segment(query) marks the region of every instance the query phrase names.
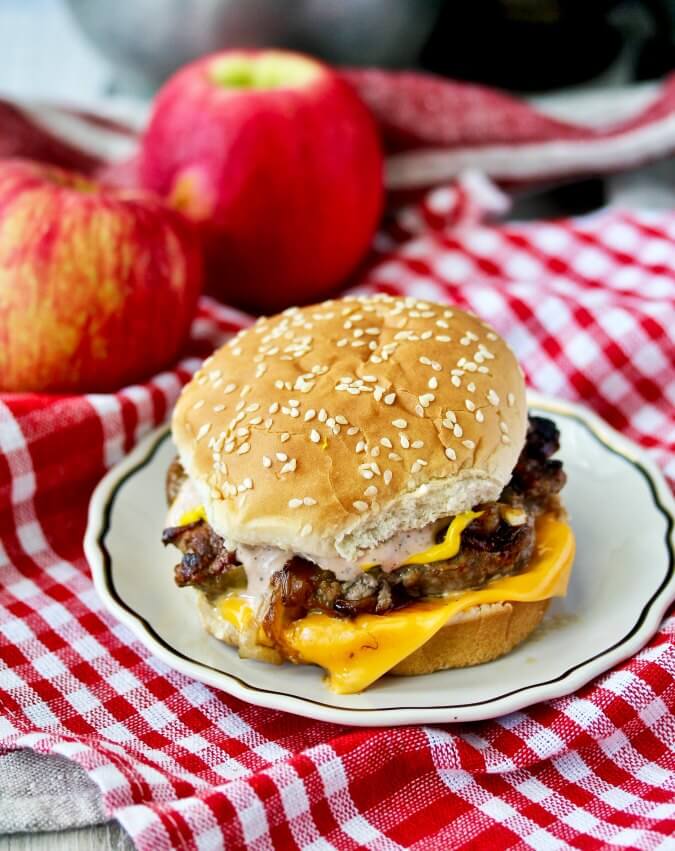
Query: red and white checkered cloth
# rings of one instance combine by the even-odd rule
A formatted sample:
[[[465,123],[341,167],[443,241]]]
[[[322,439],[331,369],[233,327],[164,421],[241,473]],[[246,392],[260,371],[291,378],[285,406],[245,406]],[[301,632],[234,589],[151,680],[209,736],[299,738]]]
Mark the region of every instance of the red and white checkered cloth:
[[[675,618],[671,613],[645,650],[573,695],[491,721],[453,726],[355,730],[250,706],[167,668],[104,610],[93,589],[82,546],[88,498],[97,480],[144,434],[166,418],[181,385],[202,356],[247,319],[204,298],[194,324],[190,351],[175,369],[113,395],[70,396],[6,395],[0,399],[0,746],[64,754],[80,763],[100,788],[107,811],[119,819],[140,849],[297,848],[305,849],[576,848],[672,848],[675,829]],[[675,485],[675,215],[605,211],[580,220],[494,226],[481,221],[481,209],[499,207],[504,199],[480,177],[471,175],[401,213],[378,242],[378,252],[359,285],[456,303],[486,318],[514,347],[532,387],[559,397],[583,401],[625,434],[643,445]]]

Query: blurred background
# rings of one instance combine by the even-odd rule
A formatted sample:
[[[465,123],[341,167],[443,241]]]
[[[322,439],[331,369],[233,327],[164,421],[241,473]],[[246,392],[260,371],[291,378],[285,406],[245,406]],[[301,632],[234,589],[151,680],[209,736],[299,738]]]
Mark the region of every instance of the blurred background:
[[[171,72],[190,59],[220,47],[248,45],[287,46],[307,51],[337,64],[407,67],[417,66],[460,79],[478,81],[521,92],[540,92],[592,83],[597,86],[614,86],[661,77],[675,66],[675,0],[475,0],[461,3],[445,0],[179,0],[1,0],[0,5],[0,89],[15,96],[85,101],[111,95],[148,97]]]
[[[451,77],[496,86],[524,96],[549,114],[566,120],[597,125],[619,120],[648,101],[658,81],[675,68],[675,0],[473,0],[461,3],[445,0],[126,0],[0,0],[0,95],[25,102],[56,103],[87,108],[141,128],[146,119],[149,100],[160,84],[179,66],[203,53],[232,45],[287,46],[307,51],[340,65],[422,68]],[[656,207],[673,205],[673,163],[663,163],[604,180],[587,180],[518,200],[510,214],[521,218],[582,213],[609,202]]]

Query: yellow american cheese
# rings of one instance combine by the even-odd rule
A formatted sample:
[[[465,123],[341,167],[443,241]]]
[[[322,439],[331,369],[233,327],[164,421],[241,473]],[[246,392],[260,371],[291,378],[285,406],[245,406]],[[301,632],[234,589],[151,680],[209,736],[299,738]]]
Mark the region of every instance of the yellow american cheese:
[[[189,525],[201,519],[206,521],[206,514],[203,505],[196,506],[197,507],[187,511],[182,514],[179,521],[179,526]]]
[[[575,550],[574,537],[569,525],[551,515],[546,515],[538,521],[536,551],[527,569],[518,575],[495,579],[479,590],[458,593],[440,600],[417,603],[384,615],[363,614],[349,621],[318,613],[312,613],[292,623],[285,632],[285,640],[303,662],[318,664],[327,671],[329,688],[336,693],[354,693],[363,690],[424,644],[454,616],[477,605],[506,601],[532,602],[565,595]]]
[[[454,517],[447,530],[442,542],[425,550],[408,557],[402,564],[426,564],[453,558],[459,551],[461,543],[461,533],[473,520],[481,516],[483,512],[466,511]]]

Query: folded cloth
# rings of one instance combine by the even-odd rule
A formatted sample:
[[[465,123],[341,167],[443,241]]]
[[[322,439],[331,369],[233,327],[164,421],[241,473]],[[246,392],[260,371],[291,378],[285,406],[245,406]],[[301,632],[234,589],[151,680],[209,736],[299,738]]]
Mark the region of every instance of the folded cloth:
[[[378,121],[387,151],[387,185],[390,190],[397,193],[423,189],[448,181],[469,167],[479,170],[497,181],[508,184],[529,184],[594,174],[618,172],[668,155],[675,151],[675,75],[667,79],[643,106],[623,120],[602,126],[587,126],[558,120],[515,98],[486,87],[452,81],[417,72],[388,72],[377,70],[355,70],[346,74]]]
[[[46,756],[31,750],[23,749],[0,754],[0,835],[9,833],[33,831],[48,831],[99,824],[107,820],[98,788],[81,767],[65,757],[56,755]]]
[[[81,545],[89,496],[99,477],[169,412],[181,386],[207,351],[249,320],[204,297],[194,324],[189,350],[175,368],[114,394],[73,396],[5,395],[0,398],[0,747],[58,754],[78,762],[100,789],[105,815],[118,818],[140,849],[199,848],[383,848],[606,847],[667,848],[675,829],[675,617],[670,613],[646,649],[575,693],[492,721],[458,725],[354,730],[251,706],[175,672],[158,660],[104,609],[94,591]],[[503,208],[505,198],[482,177],[469,175],[400,212],[377,240],[377,253],[358,281],[359,291],[387,291],[460,304],[492,323],[514,348],[532,388],[587,404],[646,449],[675,485],[675,213],[649,214],[610,210],[582,219],[542,223],[489,225],[481,210]]]
[[[421,72],[395,72],[372,69],[345,71],[344,75],[357,90],[377,120],[387,155],[386,184],[395,202],[453,179],[470,167],[505,185],[529,185],[595,174],[617,173],[671,155],[675,150],[675,74],[659,85],[622,118],[592,126],[560,120],[527,103],[487,87],[449,80]],[[28,156],[99,175],[112,182],[132,185],[135,179],[133,128],[86,112],[19,106],[0,100],[0,156]]]

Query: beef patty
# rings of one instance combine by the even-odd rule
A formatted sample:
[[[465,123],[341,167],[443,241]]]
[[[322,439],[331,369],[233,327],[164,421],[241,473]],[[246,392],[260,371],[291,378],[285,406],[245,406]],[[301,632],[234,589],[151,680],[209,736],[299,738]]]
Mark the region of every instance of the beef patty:
[[[530,417],[526,441],[511,478],[497,502],[477,506],[484,513],[463,530],[460,552],[451,559],[420,565],[405,565],[389,573],[375,567],[351,581],[341,582],[330,572],[301,557],[293,557],[272,578],[272,592],[266,627],[270,635],[277,633],[279,624],[313,609],[345,616],[368,612],[383,613],[417,599],[480,586],[497,575],[509,575],[521,571],[531,557],[535,542],[534,522],[539,513],[559,509],[558,496],[566,478],[560,461],[550,458],[559,449],[559,433],[553,421],[539,417]],[[213,596],[245,581],[235,556],[205,521],[199,520],[188,525],[164,529],[163,542],[175,544],[184,555],[175,569],[175,581],[180,586],[192,585]],[[166,487],[168,503],[172,502],[185,478],[185,472],[176,459],[168,469]]]

